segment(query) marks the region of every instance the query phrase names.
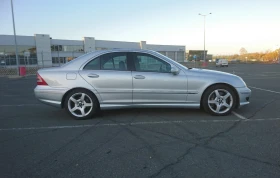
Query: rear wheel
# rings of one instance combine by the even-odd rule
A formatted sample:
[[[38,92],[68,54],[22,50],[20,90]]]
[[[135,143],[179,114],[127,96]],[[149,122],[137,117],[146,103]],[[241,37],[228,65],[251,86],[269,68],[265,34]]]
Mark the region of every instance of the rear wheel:
[[[220,116],[222,116],[230,114],[233,109],[236,105],[236,97],[237,97],[233,90],[229,87],[225,85],[214,85],[206,90],[203,96],[202,101],[203,109],[204,107],[205,111],[213,115]]]
[[[97,113],[98,109],[98,103],[96,97],[90,91],[83,89],[78,89],[71,91],[66,97],[64,105],[67,112],[73,117],[78,120],[88,119],[93,117],[93,115]]]

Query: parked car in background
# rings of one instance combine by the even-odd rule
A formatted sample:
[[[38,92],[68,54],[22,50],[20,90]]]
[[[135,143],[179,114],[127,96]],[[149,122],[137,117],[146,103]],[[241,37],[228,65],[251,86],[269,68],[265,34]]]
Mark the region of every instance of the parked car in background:
[[[3,67],[7,66],[6,65],[6,62],[3,60],[0,61],[0,66]]]
[[[251,91],[240,77],[232,74],[212,70],[188,68],[165,56],[157,52],[148,50],[130,50],[116,49],[88,53],[73,60],[60,67],[40,69],[37,74],[37,86],[34,90],[36,98],[45,103],[63,108],[72,116],[77,119],[85,119],[90,118],[96,114],[99,109],[127,108],[144,107],[204,108],[205,111],[213,115],[219,116],[228,115],[235,108],[249,104],[249,100]]]
[[[228,67],[228,60],[224,59],[220,59],[216,60],[216,67],[224,67],[224,66]]]

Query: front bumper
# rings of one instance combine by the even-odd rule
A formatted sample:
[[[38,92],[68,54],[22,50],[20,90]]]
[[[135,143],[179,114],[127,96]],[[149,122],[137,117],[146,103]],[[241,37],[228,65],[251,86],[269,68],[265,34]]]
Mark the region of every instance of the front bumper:
[[[47,86],[38,86],[34,89],[34,93],[37,99],[42,102],[49,105],[57,107],[61,107],[61,102],[64,95],[68,90],[67,88],[55,88]]]
[[[241,88],[236,88],[237,93],[238,91],[239,99],[239,107],[246,105],[247,105],[251,102],[249,102],[251,95],[251,90],[249,88],[245,87]]]

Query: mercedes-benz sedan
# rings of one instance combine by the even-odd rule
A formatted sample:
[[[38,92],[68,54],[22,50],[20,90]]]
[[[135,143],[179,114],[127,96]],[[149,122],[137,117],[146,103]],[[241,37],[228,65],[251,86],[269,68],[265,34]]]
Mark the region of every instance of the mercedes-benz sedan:
[[[249,100],[251,91],[240,77],[232,74],[212,70],[188,68],[157,52],[148,50],[119,50],[96,51],[83,55],[60,67],[40,69],[37,74],[37,86],[34,91],[37,98],[44,103],[63,108],[72,116],[77,119],[85,119],[93,117],[100,109],[124,108],[139,107],[169,107],[202,108],[210,114],[220,116],[229,114],[232,110],[241,106],[249,104]]]

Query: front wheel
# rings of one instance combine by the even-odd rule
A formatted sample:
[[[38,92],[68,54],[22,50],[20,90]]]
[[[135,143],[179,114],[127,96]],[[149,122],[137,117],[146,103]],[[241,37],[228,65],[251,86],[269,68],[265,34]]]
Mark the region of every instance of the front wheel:
[[[237,100],[236,99],[237,96],[231,88],[225,85],[214,85],[206,90],[203,96],[202,101],[203,109],[204,107],[205,111],[213,115],[220,116],[222,116],[230,114],[233,109],[235,108]]]
[[[83,89],[77,89],[72,91],[66,96],[65,103],[64,105],[67,112],[73,117],[78,120],[87,119],[91,118],[97,111],[98,109],[98,103],[96,97],[90,91]]]

